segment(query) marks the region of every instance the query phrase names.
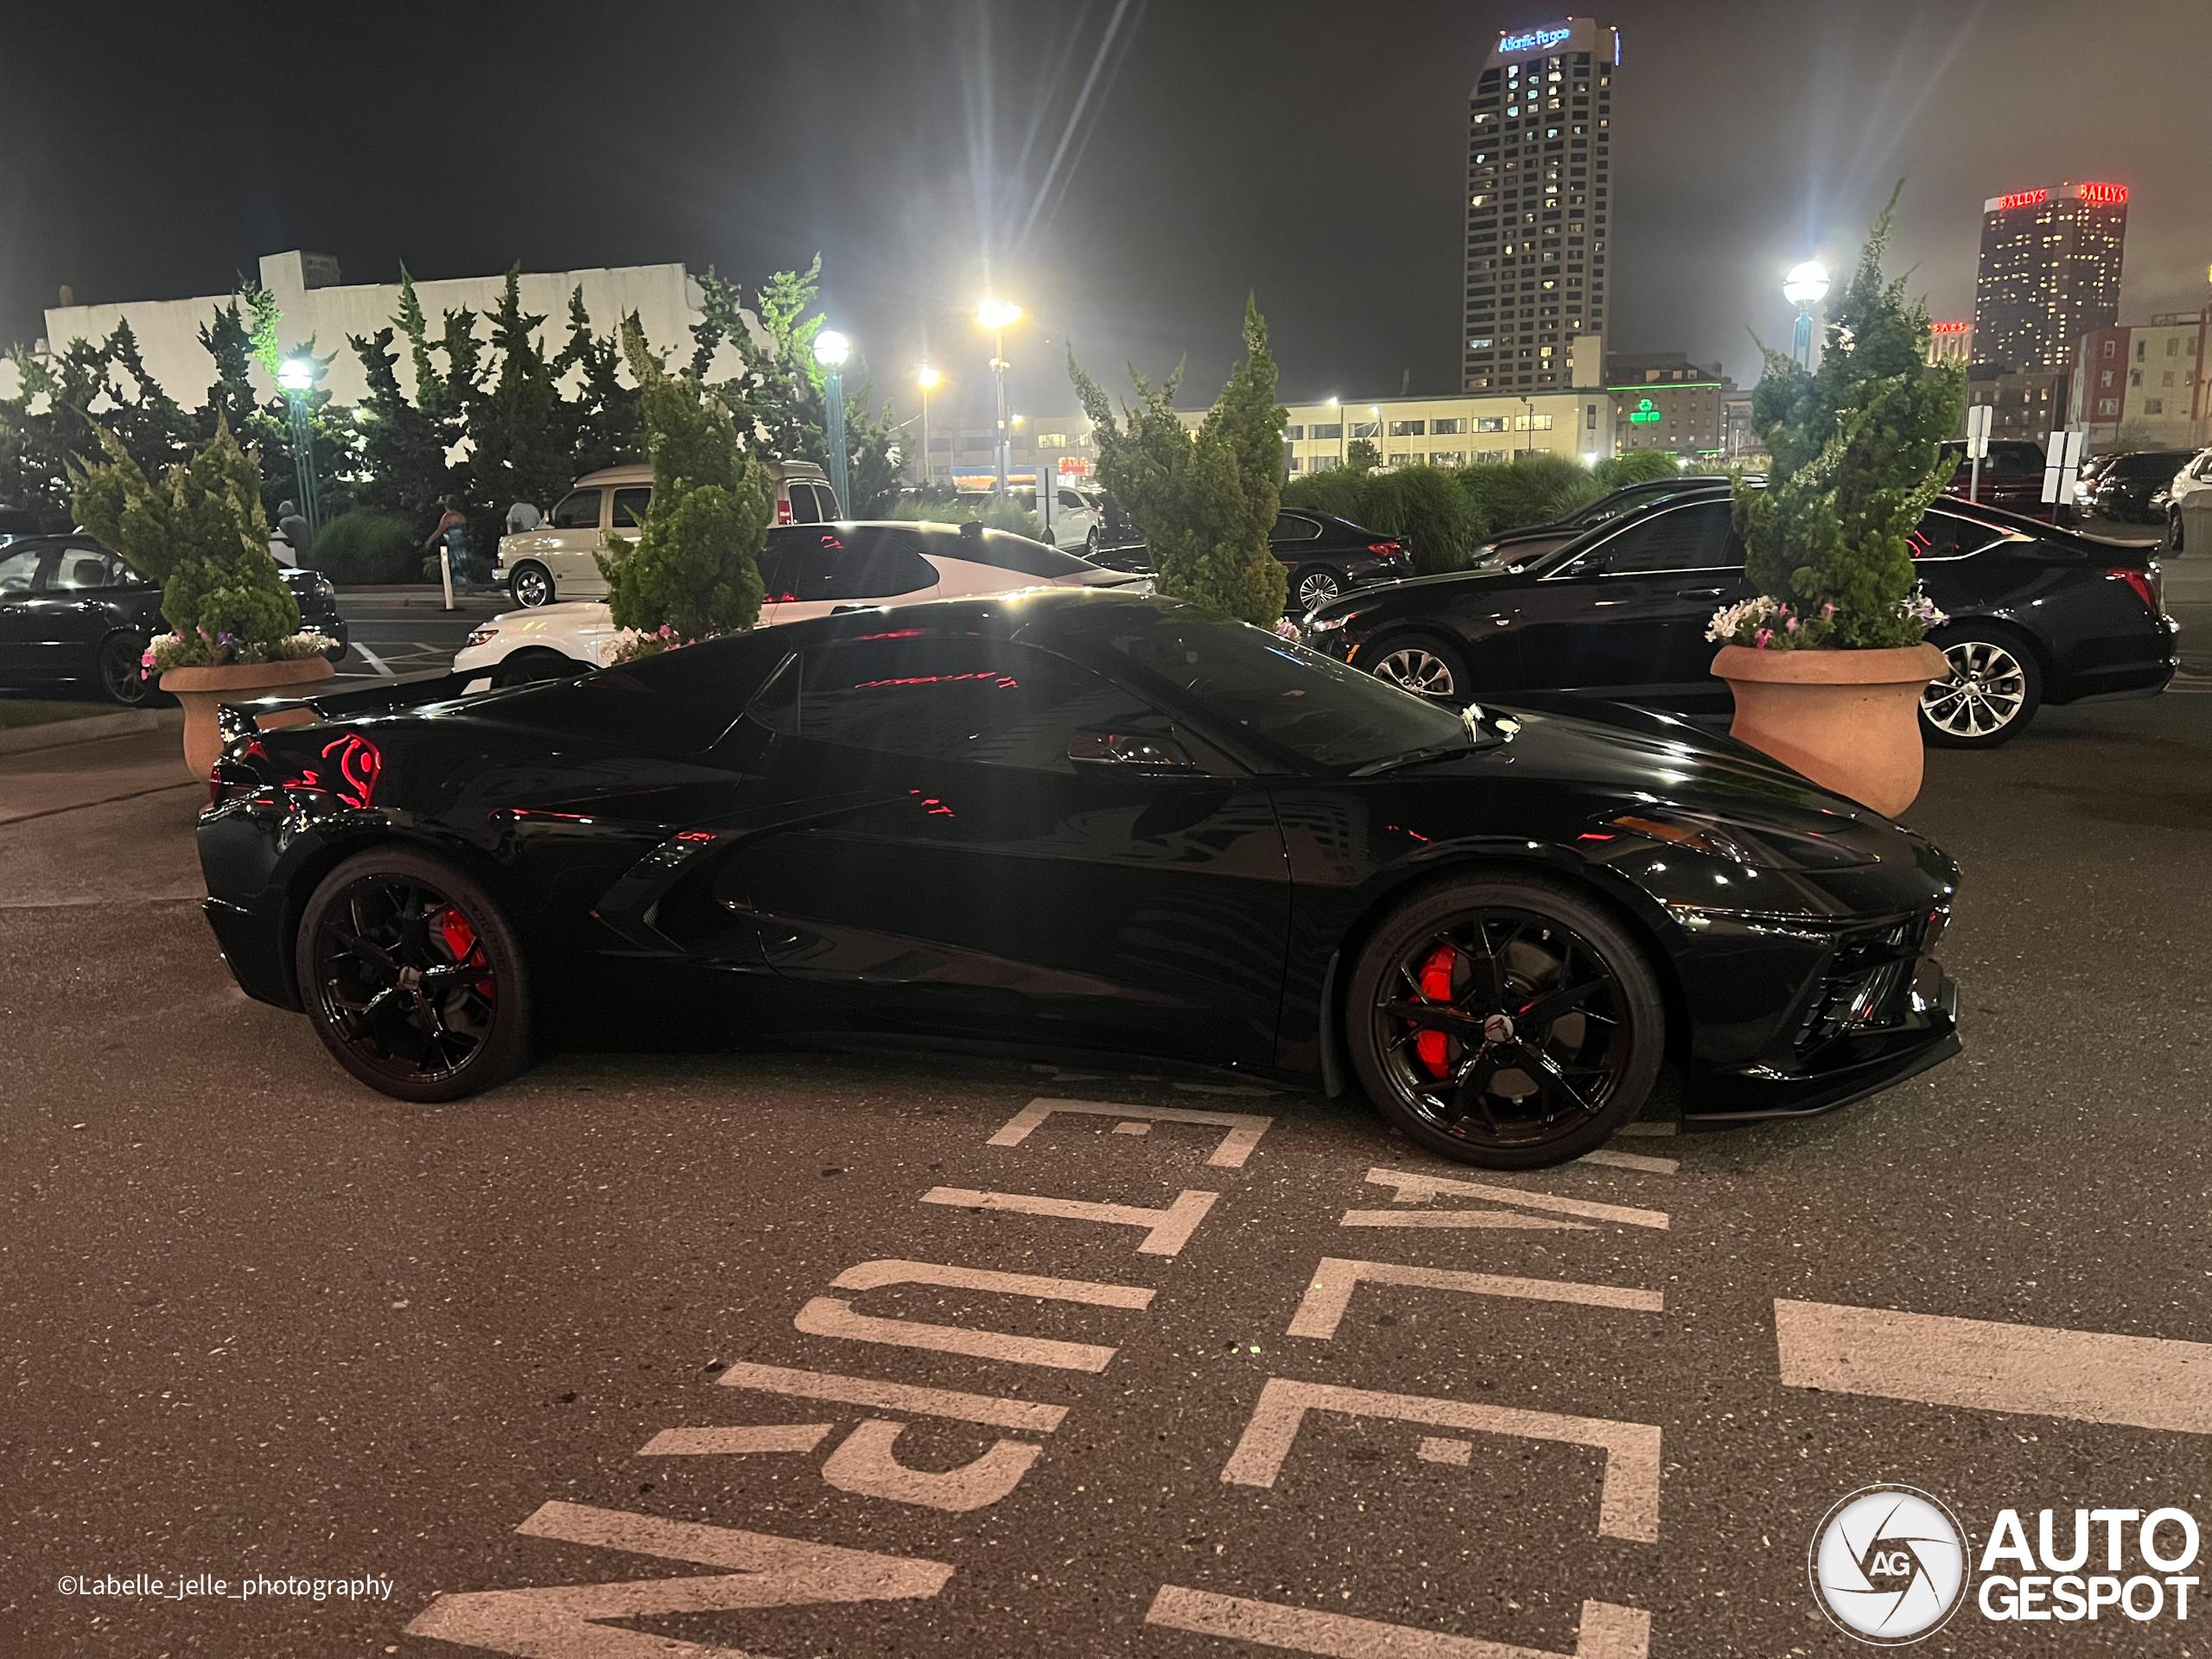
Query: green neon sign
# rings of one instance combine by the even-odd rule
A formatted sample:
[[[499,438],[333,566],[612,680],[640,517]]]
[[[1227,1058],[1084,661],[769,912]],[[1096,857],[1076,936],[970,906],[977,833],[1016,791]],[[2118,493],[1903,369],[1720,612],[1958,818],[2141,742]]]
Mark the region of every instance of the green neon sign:
[[[1638,410],[1631,412],[1629,417],[1631,423],[1647,423],[1658,422],[1662,418],[1662,413],[1654,408],[1651,401],[1648,397],[1640,400]]]

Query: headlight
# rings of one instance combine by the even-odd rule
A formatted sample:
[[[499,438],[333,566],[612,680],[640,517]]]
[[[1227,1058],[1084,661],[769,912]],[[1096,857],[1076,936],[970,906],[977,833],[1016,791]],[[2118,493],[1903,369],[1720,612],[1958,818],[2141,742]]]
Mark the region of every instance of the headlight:
[[[471,648],[488,643],[496,638],[500,631],[496,626],[488,625],[477,627],[467,637],[463,649]]]
[[[334,598],[335,591],[334,586],[327,576],[318,574],[315,576],[312,587],[315,593],[318,597],[327,600]]]
[[[1347,612],[1332,617],[1320,618],[1309,613],[1304,625],[1309,632],[1325,632],[1340,630],[1359,613],[1356,612]]]
[[[1819,834],[1782,830],[1768,826],[1754,828],[1704,815],[1666,808],[1652,808],[1640,813],[1621,815],[1610,820],[1605,829],[1625,830],[1649,838],[1756,868],[1777,869],[1838,868],[1867,865],[1878,861],[1872,855]],[[1609,839],[1602,831],[1588,839]]]

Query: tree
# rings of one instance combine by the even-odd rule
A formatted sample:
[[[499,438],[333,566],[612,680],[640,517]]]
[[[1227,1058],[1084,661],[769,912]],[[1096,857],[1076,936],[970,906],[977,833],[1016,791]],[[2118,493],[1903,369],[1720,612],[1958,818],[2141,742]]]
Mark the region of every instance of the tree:
[[[653,486],[644,525],[635,543],[621,543],[597,561],[610,587],[609,603],[616,625],[676,645],[752,626],[758,616],[764,591],[757,562],[772,513],[772,496],[765,469],[741,449],[729,410],[703,386],[691,367],[671,376],[651,351],[642,332],[632,321],[625,323],[622,342],[631,372],[639,384],[639,406],[653,467]]]
[[[1904,277],[1885,281],[1882,267],[1897,197],[1895,192],[1864,243],[1853,276],[1828,314],[1821,367],[1812,374],[1762,343],[1765,372],[1753,396],[1753,423],[1774,459],[1768,486],[1759,490],[1738,481],[1733,492],[1734,520],[1747,549],[1747,575],[1772,606],[1745,613],[1742,629],[1764,644],[1875,648],[1909,646],[1924,637],[1928,608],[1913,599],[1917,584],[1908,538],[1955,470],[1940,445],[1957,427],[1965,395],[1964,370],[1955,364],[1925,368],[1929,321],[1924,302],[1907,301]]]
[[[1380,465],[1381,456],[1376,445],[1368,438],[1356,438],[1349,441],[1345,449],[1343,468],[1352,473],[1362,474],[1371,472]]]
[[[582,370],[582,382],[570,404],[571,467],[575,476],[644,458],[645,448],[637,387],[623,385],[619,374],[621,359],[619,323],[616,335],[601,336],[594,332],[580,286],[572,294],[569,309],[570,339],[551,366],[556,380],[573,369]],[[635,313],[621,321],[631,327],[639,327]]]
[[[352,335],[348,342],[362,364],[370,391],[361,407],[362,456],[366,481],[360,498],[370,507],[422,518],[439,499],[466,490],[469,474],[448,465],[447,456],[466,435],[468,411],[478,388],[480,352],[472,311],[445,314],[443,337],[433,342],[410,274],[403,264],[397,328],[385,327],[370,339]],[[411,400],[397,385],[396,340],[404,339],[413,373],[414,395]],[[434,360],[433,353],[444,354],[443,368]]]
[[[1268,546],[1283,479],[1282,438],[1288,412],[1275,401],[1276,375],[1264,321],[1249,296],[1243,329],[1247,354],[1194,434],[1185,427],[1173,407],[1184,372],[1179,365],[1157,389],[1131,369],[1137,401],[1117,423],[1103,391],[1069,353],[1070,375],[1095,429],[1100,482],[1122,503],[1154,556],[1159,590],[1220,614],[1270,628],[1282,617],[1286,576]]]
[[[311,654],[321,642],[299,639],[300,613],[270,553],[258,467],[219,418],[213,439],[188,461],[168,467],[158,483],[153,483],[118,435],[101,428],[99,434],[105,461],[72,466],[76,513],[86,528],[164,586],[162,612],[176,639],[155,645],[158,667],[213,666]]]
[[[108,428],[143,471],[157,472],[189,454],[193,422],[145,370],[131,326],[124,319],[105,340],[96,344],[79,338],[60,353],[42,360],[18,348],[11,354],[19,378],[15,396],[0,400],[0,498],[32,511],[44,531],[66,531],[75,522],[70,473],[72,462],[102,452],[101,428]]]
[[[468,428],[475,494],[499,512],[517,499],[550,505],[567,490],[574,475],[575,411],[557,390],[558,371],[548,361],[536,335],[545,318],[524,313],[520,306],[518,264],[508,270],[499,302],[490,315],[492,351],[498,365],[494,379],[469,408]]]

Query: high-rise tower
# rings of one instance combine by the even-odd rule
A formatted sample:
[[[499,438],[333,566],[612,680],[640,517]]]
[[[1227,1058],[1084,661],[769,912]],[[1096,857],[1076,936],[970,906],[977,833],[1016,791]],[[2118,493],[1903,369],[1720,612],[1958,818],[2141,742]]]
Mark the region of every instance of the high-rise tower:
[[[1587,19],[1568,18],[1547,27],[1502,33],[1470,98],[1467,230],[1463,319],[1463,388],[1469,390],[1560,389],[1573,384],[1573,338],[1605,333],[1611,93],[1621,51],[1618,30]],[[1602,363],[1602,345],[1584,355]]]
[[[2128,192],[2123,184],[2066,183],[1991,198],[1984,205],[1973,334],[1973,356],[1977,362],[2001,365],[2014,372],[2063,372],[2071,368],[2081,336],[2117,321]]]

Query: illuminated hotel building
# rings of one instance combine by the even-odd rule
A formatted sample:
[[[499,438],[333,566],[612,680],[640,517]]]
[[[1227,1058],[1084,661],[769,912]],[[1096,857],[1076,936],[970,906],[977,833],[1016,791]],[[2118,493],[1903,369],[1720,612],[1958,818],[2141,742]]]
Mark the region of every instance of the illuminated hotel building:
[[[1970,363],[1974,336],[1973,323],[1962,321],[1936,321],[1932,323],[1926,361],[1931,366],[1948,362]]]
[[[1586,362],[1602,362],[1606,315],[1611,99],[1620,49],[1618,30],[1587,19],[1568,18],[1543,28],[1501,34],[1470,98],[1467,228],[1463,321],[1463,388],[1469,391],[1558,391],[1572,386],[1577,335],[1596,336],[1599,344],[1578,354]]]
[[[1984,205],[1973,334],[1973,359],[2017,372],[2069,370],[2081,336],[2117,321],[2128,192],[2123,184],[2068,183],[1990,198]]]

